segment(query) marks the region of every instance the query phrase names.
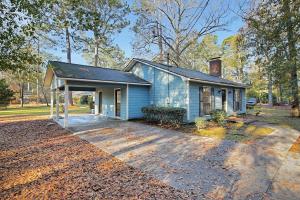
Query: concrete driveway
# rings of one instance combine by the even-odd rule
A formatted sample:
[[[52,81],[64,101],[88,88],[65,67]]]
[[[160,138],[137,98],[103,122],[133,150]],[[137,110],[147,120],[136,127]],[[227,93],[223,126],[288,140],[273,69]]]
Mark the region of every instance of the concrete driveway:
[[[167,130],[134,122],[116,121],[107,121],[103,120],[100,124],[94,125],[76,127],[70,128],[76,135],[133,166],[141,169],[175,188],[190,191],[198,199],[300,199],[300,154],[288,152],[289,148],[299,135],[299,132],[285,127],[273,126],[271,127],[276,130],[270,135],[254,144],[243,144],[230,141],[204,137]]]

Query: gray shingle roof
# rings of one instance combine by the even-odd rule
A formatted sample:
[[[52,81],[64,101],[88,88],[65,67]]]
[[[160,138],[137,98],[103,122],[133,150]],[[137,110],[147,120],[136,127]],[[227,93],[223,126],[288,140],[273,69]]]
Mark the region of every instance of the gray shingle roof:
[[[171,72],[187,78],[193,79],[201,81],[205,81],[214,83],[219,84],[226,84],[238,87],[247,87],[247,85],[224,79],[219,77],[213,76],[210,75],[199,71],[191,70],[186,68],[178,67],[170,65],[162,64],[151,61],[146,60],[142,59],[134,58],[133,60],[139,61],[147,64],[155,66],[155,67],[170,71]]]
[[[56,61],[49,61],[49,63],[53,69],[55,75],[60,78],[78,79],[93,80],[99,81],[120,82],[136,84],[149,84],[150,86],[150,83],[138,77],[131,73],[113,69],[107,68],[97,67],[85,65],[73,64]]]

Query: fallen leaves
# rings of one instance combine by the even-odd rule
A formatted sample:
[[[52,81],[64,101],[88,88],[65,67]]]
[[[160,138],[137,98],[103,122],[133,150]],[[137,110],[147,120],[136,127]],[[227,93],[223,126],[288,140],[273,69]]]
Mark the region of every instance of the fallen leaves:
[[[21,121],[13,122],[9,119],[9,122],[5,121],[0,124],[0,191],[1,199],[91,199],[190,199],[189,195],[183,191],[179,191],[151,177],[139,170],[129,166],[105,152],[98,149],[92,145],[76,136],[74,136],[49,120]]]

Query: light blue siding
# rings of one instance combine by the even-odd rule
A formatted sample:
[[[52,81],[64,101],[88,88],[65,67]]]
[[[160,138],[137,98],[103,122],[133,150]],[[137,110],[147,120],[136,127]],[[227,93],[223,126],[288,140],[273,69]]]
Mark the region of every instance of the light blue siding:
[[[149,91],[150,100],[150,104],[160,106],[167,106],[180,107],[187,108],[186,100],[187,96],[186,83],[181,77],[173,75],[163,71],[144,64],[138,63],[131,70],[134,74],[146,80],[152,84]]]
[[[114,109],[114,89],[112,88],[101,88],[102,94],[102,112],[104,116],[113,117],[115,116]]]
[[[233,88],[227,88],[227,111],[228,115],[232,115],[233,113]]]
[[[121,107],[120,118],[124,120],[126,120],[127,116],[126,117],[127,107],[127,91],[126,93],[127,88],[121,88]]]
[[[120,118],[124,120],[126,119],[127,105],[126,88],[123,86],[119,87],[107,87],[99,88],[100,91],[102,91],[102,113],[104,116],[111,117],[115,118],[115,93],[114,95],[115,89],[120,88],[121,90],[121,111]]]
[[[128,96],[128,118],[130,119],[139,118],[143,117],[143,113],[141,112],[141,108],[149,105],[150,104],[149,93],[149,87],[145,86],[141,86],[129,85],[128,88]]]
[[[215,87],[214,91],[215,99],[215,107],[213,108],[218,109],[222,109],[222,93],[221,88]]]
[[[222,109],[222,94],[221,90],[226,88],[227,92],[227,114],[230,115],[234,114],[233,109],[233,88],[229,87],[223,87],[204,84],[202,83],[190,82],[189,85],[189,121],[192,122],[194,121],[196,117],[200,116],[200,101],[199,96],[200,98],[199,89],[201,87],[207,86],[215,88],[214,89],[214,95],[210,98],[214,98],[212,108],[217,109]],[[238,113],[246,112],[246,108],[245,89],[242,89],[242,97],[243,101],[242,105],[242,109],[243,110]]]
[[[241,94],[242,102],[242,106],[241,113],[246,113],[246,96],[245,89],[241,89]]]
[[[214,94],[212,94],[214,105],[212,105],[212,108],[217,109],[222,109],[222,94],[221,90],[224,88],[227,89],[227,111],[228,115],[233,114],[233,88],[229,87],[224,87],[193,82],[189,82],[189,85],[182,77],[170,74],[166,72],[147,65],[141,63],[137,63],[131,70],[131,72],[143,79],[146,80],[152,84],[149,89],[148,95],[149,94],[148,101],[150,105],[163,106],[179,107],[186,108],[190,115],[185,117],[189,122],[193,122],[195,118],[200,115],[199,88],[205,86],[209,86],[214,88]],[[241,89],[243,90],[242,95],[243,100],[241,112],[245,112],[246,108],[245,89]],[[134,110],[132,116],[140,117],[141,112],[140,114],[138,110]],[[131,113],[131,109],[134,109],[129,107],[129,113]],[[128,97],[131,99],[131,96]]]
[[[201,87],[201,85],[196,83],[190,82],[189,85],[189,92],[190,96],[189,101],[189,110],[190,118],[189,116],[190,121],[194,121],[196,117],[200,116],[200,101],[199,97],[200,97],[199,91],[199,87]]]

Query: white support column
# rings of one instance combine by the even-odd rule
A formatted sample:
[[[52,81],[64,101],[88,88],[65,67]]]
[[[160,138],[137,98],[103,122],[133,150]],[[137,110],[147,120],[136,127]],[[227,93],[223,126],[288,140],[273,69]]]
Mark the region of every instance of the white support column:
[[[69,96],[69,87],[66,83],[65,81],[65,92],[64,96],[65,94],[64,103],[64,126],[65,128],[68,127],[68,112]]]
[[[60,89],[56,88],[56,120],[60,119],[59,118],[59,90]]]
[[[186,84],[187,82],[186,86],[187,90],[186,88],[187,94],[185,95],[187,95],[186,99],[187,113],[187,120],[189,123],[190,119],[190,97],[189,99],[190,95],[190,91],[189,93],[190,88],[190,84],[188,79],[187,81]]]
[[[126,118],[128,121],[129,117],[129,87],[127,83],[126,92]]]
[[[54,92],[55,91],[51,90],[51,100],[50,105],[51,103],[50,108],[50,118],[53,118],[54,102]]]
[[[98,115],[99,113],[99,92],[97,89],[95,92],[95,104],[94,111],[95,115]]]

